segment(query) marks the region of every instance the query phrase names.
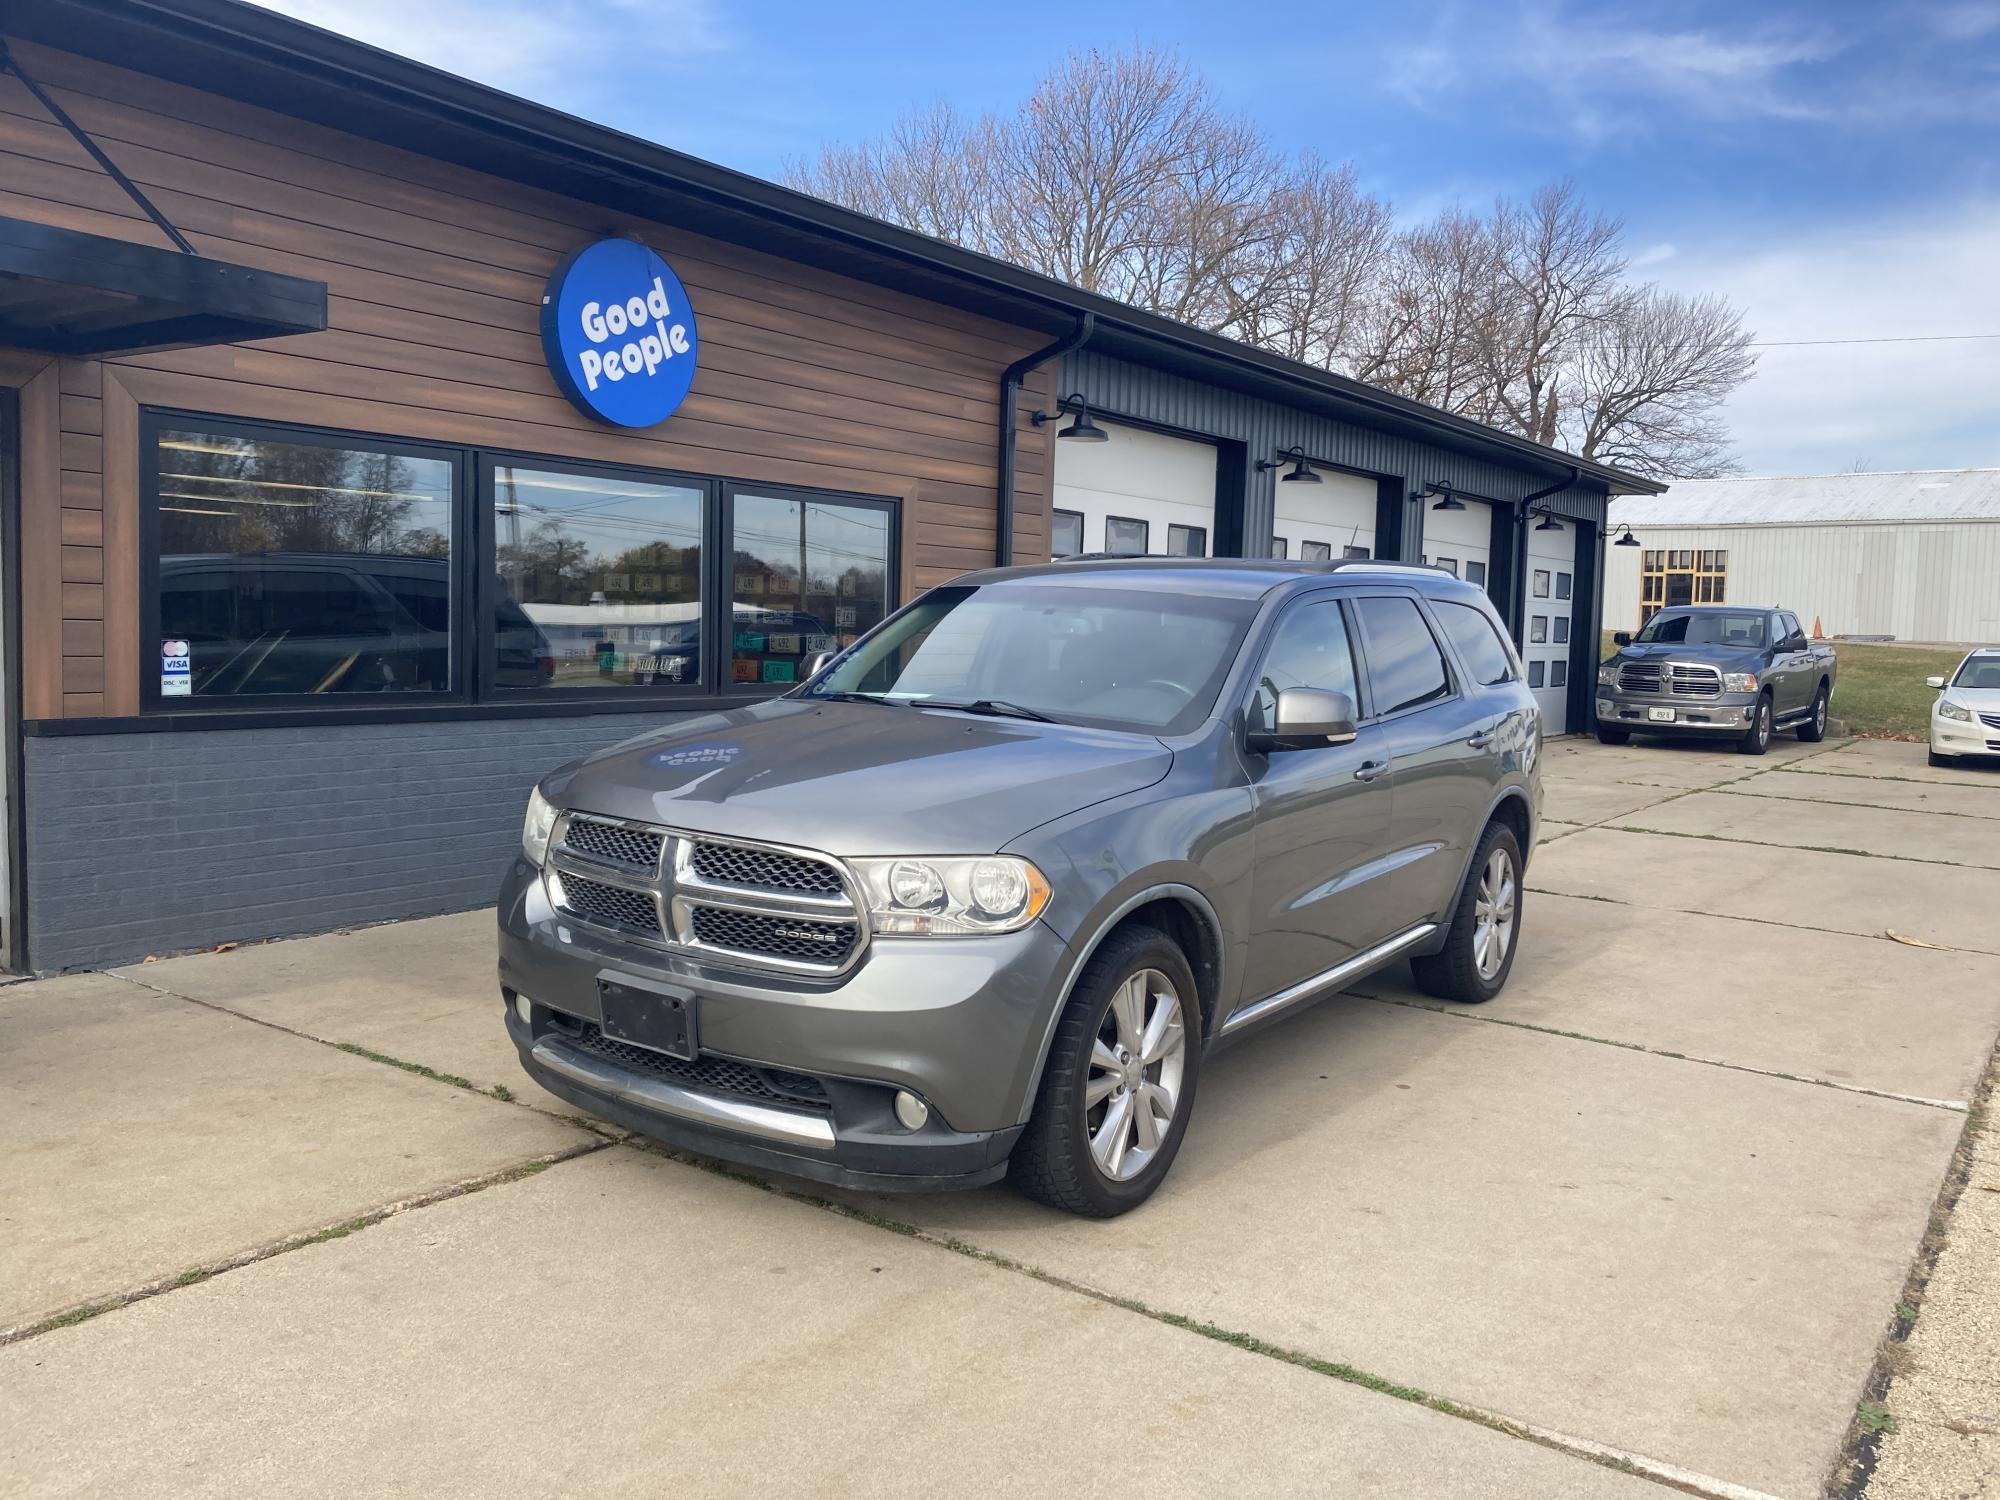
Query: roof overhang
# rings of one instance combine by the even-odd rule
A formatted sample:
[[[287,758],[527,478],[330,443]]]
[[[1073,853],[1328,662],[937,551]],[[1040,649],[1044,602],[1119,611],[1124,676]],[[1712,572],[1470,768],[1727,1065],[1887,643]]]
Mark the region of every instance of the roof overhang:
[[[1092,349],[1494,460],[1552,479],[1579,470],[1583,483],[1618,493],[1657,493],[1662,484],[1611,466],[1584,460],[1386,391],[1157,316],[1018,267],[516,97],[237,0],[9,0],[6,25],[12,34],[604,207],[613,214],[646,217],[1055,336],[1071,331],[1085,312],[1098,319]]]
[[[69,356],[102,356],[267,338],[323,330],[327,325],[327,292],[324,284],[167,249],[0,216],[0,344]]]

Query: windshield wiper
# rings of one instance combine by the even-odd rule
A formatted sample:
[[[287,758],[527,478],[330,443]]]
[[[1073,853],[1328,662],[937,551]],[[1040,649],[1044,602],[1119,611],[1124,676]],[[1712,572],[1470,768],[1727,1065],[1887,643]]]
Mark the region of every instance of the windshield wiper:
[[[958,711],[989,716],[1014,718],[1047,723],[1057,723],[1062,721],[1032,708],[1002,700],[986,698],[963,702],[926,698],[918,701],[920,706]]]
[[[829,691],[807,694],[807,701],[857,702],[893,706],[901,706],[904,701],[877,694],[846,691]]]

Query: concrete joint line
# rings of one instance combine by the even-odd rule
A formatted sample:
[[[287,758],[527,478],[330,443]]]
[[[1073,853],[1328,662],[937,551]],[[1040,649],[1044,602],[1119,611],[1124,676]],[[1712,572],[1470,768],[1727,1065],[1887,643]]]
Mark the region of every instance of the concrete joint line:
[[[1591,1458],[1634,1475],[1656,1481],[1709,1500],[1782,1500],[1782,1497],[1689,1470],[1639,1454],[1472,1407],[1468,1409],[1498,1426],[1516,1431],[1519,1435],[1580,1457]]]
[[[1757,801],[1780,800],[1812,806],[1834,806],[1952,818],[1970,818],[1981,821],[2000,821],[2000,803],[1996,803],[1993,813],[1976,813],[1907,807],[1885,807],[1880,804],[1867,803],[1838,799],[1797,797],[1779,793],[1759,794],[1732,790],[1734,783],[1714,789],[1725,794],[1749,797]],[[1951,786],[1943,783],[1927,783],[1931,785]],[[1647,808],[1634,811],[1651,810]]]
[[[1825,1079],[1652,1047],[1644,1044],[1571,1031],[1419,1001],[1376,995],[1357,990],[1346,992],[1362,998],[1402,1008],[1430,1013],[1452,1019],[1495,1025],[1580,1042],[1626,1050],[1660,1058],[1716,1068],[1963,1114],[1970,1110],[1967,1101],[1943,1100],[1863,1087]]]
[[[1716,912],[1698,908],[1663,907],[1657,908],[1647,907],[1606,895],[1523,886],[1528,893],[1564,899],[1585,900],[1630,907],[1639,910],[1665,910],[1732,921],[1739,921],[1800,931],[1889,942],[1895,942],[1883,932],[1857,932],[1732,913]],[[1982,949],[1960,942],[1937,951],[1977,953],[1988,956],[2000,956],[2000,950]]]
[[[1990,869],[1990,866],[1971,865],[1960,862],[1837,847],[1800,845],[1742,838],[1724,834],[1695,833],[1625,824],[1612,830],[1642,835],[1668,837],[1710,842],[1725,842],[1757,847],[1829,854],[1847,857],[1927,864],[1947,868],[1970,869]],[[1726,788],[1714,788],[1709,790],[1722,791]]]
[[[619,1142],[601,1137],[400,1199],[352,1217],[293,1234],[220,1259],[200,1264],[112,1295],[83,1302],[33,1322],[0,1329],[0,1347],[81,1323],[100,1315],[318,1243],[341,1238],[410,1211],[425,1208],[540,1173],[550,1166],[600,1151]]]

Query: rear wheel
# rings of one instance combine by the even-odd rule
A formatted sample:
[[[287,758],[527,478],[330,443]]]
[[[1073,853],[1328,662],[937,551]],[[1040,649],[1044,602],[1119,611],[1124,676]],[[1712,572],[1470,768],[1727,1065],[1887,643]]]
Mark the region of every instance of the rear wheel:
[[[1622,746],[1628,744],[1631,738],[1631,732],[1625,729],[1609,727],[1599,722],[1596,728],[1596,736],[1600,743],[1610,746]]]
[[[1482,1003],[1498,994],[1507,981],[1517,944],[1522,910],[1520,847],[1511,829],[1496,822],[1487,828],[1474,855],[1472,877],[1460,895],[1443,948],[1438,953],[1412,959],[1412,974],[1420,988],[1435,997],[1467,1003]]]
[[[1772,699],[1767,695],[1759,698],[1754,710],[1752,722],[1737,746],[1742,753],[1755,756],[1766,754],[1772,736],[1773,720]]]
[[[1808,743],[1822,742],[1826,733],[1830,693],[1824,682],[1818,689],[1808,719],[1797,728],[1797,736],[1800,741]]]
[[[1021,1192],[1039,1201],[1081,1215],[1108,1219],[1136,1207],[1152,1195],[1172,1165],[1192,1112],[1201,1054],[1200,1011],[1193,974],[1178,945],[1156,928],[1137,924],[1112,935],[1092,956],[1070,997],[1053,1040],[1031,1118],[1010,1159],[1010,1175]]]

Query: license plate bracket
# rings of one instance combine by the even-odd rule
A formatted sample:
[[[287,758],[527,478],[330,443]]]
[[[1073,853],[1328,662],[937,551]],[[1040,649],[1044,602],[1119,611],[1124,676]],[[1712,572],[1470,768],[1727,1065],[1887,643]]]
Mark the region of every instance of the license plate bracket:
[[[1676,712],[1673,708],[1649,707],[1647,711],[1649,721],[1670,723],[1675,721]]]
[[[601,1032],[609,1039],[633,1045],[683,1061],[695,1061],[699,1051],[694,992],[675,986],[624,975],[600,975],[597,980]]]

